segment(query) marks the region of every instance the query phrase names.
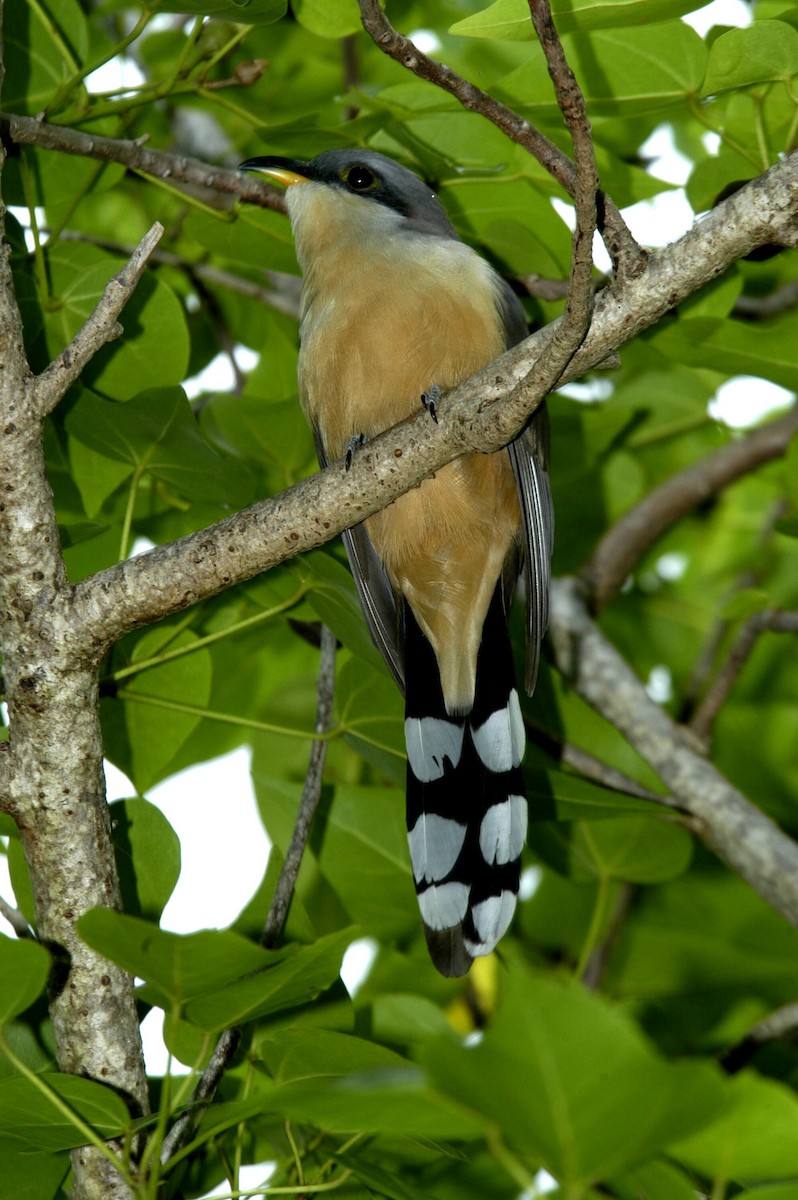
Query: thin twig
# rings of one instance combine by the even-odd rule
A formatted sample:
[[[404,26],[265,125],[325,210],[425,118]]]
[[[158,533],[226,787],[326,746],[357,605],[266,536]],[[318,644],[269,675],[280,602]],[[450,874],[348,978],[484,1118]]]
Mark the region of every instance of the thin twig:
[[[697,707],[699,699],[704,693],[723,644],[729,631],[731,623],[729,619],[721,616],[717,618],[693,667],[682,692],[680,718],[686,724]],[[789,508],[788,502],[781,497],[772,507],[758,535],[754,557],[764,548],[772,537],[777,523]],[[757,585],[762,575],[761,568],[748,567],[740,573],[732,586],[722,599],[724,606],[734,596]]]
[[[102,346],[118,337],[122,331],[117,319],[136,288],[150,256],[164,232],[163,226],[156,221],[141,241],[124,268],[110,280],[94,310],[66,348],[34,381],[34,401],[41,417],[45,416],[55,408],[71,385]]]
[[[550,731],[525,719],[525,728],[529,741],[540,748],[553,760],[568,767],[591,782],[612,791],[672,808],[679,808],[678,804],[671,796],[648,789],[629,776],[568,741],[561,741]]]
[[[636,564],[669,527],[724,488],[769,461],[785,454],[791,439],[798,429],[798,405],[785,416],[758,429],[745,437],[735,440],[681,471],[656,488],[615,523],[599,542],[591,558],[580,574],[592,595],[595,611],[601,611],[613,599]]]
[[[593,306],[592,275],[592,246],[597,220],[598,179],[589,123],[582,93],[566,59],[554,25],[548,0],[529,0],[530,13],[544,53],[557,100],[574,147],[576,170],[574,193],[576,224],[572,242],[572,260],[568,295],[562,321],[549,345],[544,359],[533,372],[535,390],[541,386],[541,373],[546,376],[546,392],[552,389],[584,340],[590,326]],[[519,395],[524,395],[527,384],[525,380],[518,389]]]
[[[0,130],[5,140],[6,129],[11,140],[20,145],[29,144],[66,153],[124,165],[143,174],[175,183],[187,184],[220,195],[229,195],[275,211],[285,212],[284,196],[278,188],[265,185],[258,176],[211,165],[188,156],[150,149],[139,140],[128,141],[87,134],[72,128],[54,125],[21,115],[0,112]]]
[[[391,25],[377,0],[359,0],[363,27],[381,51],[418,77],[434,84],[454,97],[468,110],[479,114],[502,130],[508,138],[525,148],[564,188],[569,195],[576,196],[577,172],[575,164],[553,143],[521,116],[454,72],[451,68],[428,57]],[[620,277],[635,276],[645,265],[645,254],[635,241],[619,212],[610,199],[602,193],[600,201],[602,216],[600,227],[608,252]]]
[[[29,939],[35,936],[28,922],[23,913],[0,896],[0,914],[9,924],[18,938],[23,939]]]
[[[720,1058],[720,1064],[727,1073],[735,1074],[748,1064],[760,1046],[766,1042],[779,1040],[794,1043],[798,1040],[798,1002],[793,1002],[779,1008],[759,1022],[748,1032],[742,1040],[725,1051]]]
[[[788,633],[798,633],[798,612],[785,612],[774,609],[765,609],[754,614],[745,621],[734,642],[725,663],[690,720],[689,727],[704,744],[708,743],[715,720],[728,697],[760,636],[765,632]]]
[[[318,738],[313,742],[300,805],[291,840],[277,883],[260,940],[262,946],[273,949],[279,941],[295,889],[300,866],[313,818],[320,799],[327,742],[326,735],[331,727],[334,684],[336,641],[330,630],[322,624],[315,729]],[[234,1027],[223,1032],[192,1096],[190,1107],[176,1121],[164,1139],[161,1151],[161,1162],[165,1164],[175,1153],[189,1142],[208,1108],[224,1075],[241,1044],[243,1029]]]
[[[758,297],[742,295],[736,301],[733,310],[734,314],[750,320],[764,320],[795,308],[798,303],[798,279],[793,279],[767,295]]]
[[[630,911],[637,890],[636,886],[627,882],[621,882],[613,910],[611,914],[603,940],[591,952],[581,978],[582,985],[591,990],[599,990],[619,937]]]
[[[328,740],[325,736],[331,727],[336,645],[335,637],[325,624],[321,625],[320,667],[317,685],[317,707],[315,727],[317,739],[313,742],[297,819],[260,940],[263,946],[273,949],[280,937],[294,892],[301,862],[311,826],[320,798]]]

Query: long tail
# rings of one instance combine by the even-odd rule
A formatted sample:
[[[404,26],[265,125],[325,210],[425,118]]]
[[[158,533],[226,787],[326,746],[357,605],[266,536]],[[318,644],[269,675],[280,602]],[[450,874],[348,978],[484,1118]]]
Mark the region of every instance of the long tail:
[[[527,831],[527,806],[521,769],[525,740],[506,621],[499,585],[493,598],[483,630],[477,665],[475,698],[471,711],[462,716],[447,715],[434,651],[405,602],[405,658],[407,774],[407,829],[417,894],[431,959],[442,974],[453,977],[466,974],[474,957],[490,953],[507,930],[515,910],[520,876],[520,858]]]

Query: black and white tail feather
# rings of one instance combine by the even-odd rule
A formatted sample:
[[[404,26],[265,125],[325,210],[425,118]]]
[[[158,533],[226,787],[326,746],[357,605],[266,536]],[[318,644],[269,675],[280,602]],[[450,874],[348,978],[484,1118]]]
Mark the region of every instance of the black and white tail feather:
[[[520,876],[520,857],[526,839],[527,807],[521,768],[525,742],[524,726],[516,686],[506,619],[499,582],[485,622],[477,664],[475,700],[469,713],[453,716],[446,712],[434,651],[405,604],[406,671],[407,823],[411,862],[419,905],[431,959],[444,976],[464,975],[475,957],[490,953],[506,931],[515,912]]]

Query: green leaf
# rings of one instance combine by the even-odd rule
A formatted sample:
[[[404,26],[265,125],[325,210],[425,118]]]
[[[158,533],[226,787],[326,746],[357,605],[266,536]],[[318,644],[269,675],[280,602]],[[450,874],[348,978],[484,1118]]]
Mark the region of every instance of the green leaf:
[[[724,620],[731,621],[745,620],[757,613],[771,607],[773,603],[772,599],[764,590],[757,588],[745,588],[731,596],[721,608],[720,615]]]
[[[748,1189],[743,1193],[745,1200],[798,1200],[798,1182],[787,1182],[786,1183],[769,1185]]]
[[[572,33],[605,28],[628,28],[635,25],[647,25],[683,15],[695,8],[695,0],[552,0],[551,9],[558,32],[562,36]],[[497,0],[487,8],[455,23],[450,29],[450,33],[462,36],[516,40],[531,40],[535,35],[527,0]]]
[[[25,1010],[37,999],[44,989],[50,967],[50,956],[40,944],[27,940],[16,940],[0,934],[0,1026]]]
[[[658,1152],[677,1138],[706,1124],[722,1104],[723,1088],[720,1073],[700,1063],[668,1063],[653,1050],[628,1018],[571,980],[530,972],[519,959],[503,976],[499,1009],[478,1045],[457,1045],[449,1036],[430,1043],[421,1057],[439,1088],[499,1127],[510,1148],[535,1170],[541,1163],[567,1188],[577,1189],[590,1181],[615,1174]]]
[[[190,13],[200,16],[211,16],[218,20],[237,22],[245,20],[249,24],[257,25],[274,23],[285,15],[287,7],[286,0],[156,0],[152,7],[153,11],[160,12]],[[115,0],[119,7],[124,7],[124,0]]]
[[[178,384],[184,377],[188,363],[189,339],[182,305],[170,288],[158,278],[150,274],[142,277],[119,319],[126,333],[121,338],[100,350],[83,372],[83,383],[114,399],[125,400],[146,389]],[[42,327],[32,326],[31,337],[44,337],[46,355],[52,358],[64,348],[96,307],[108,283],[123,265],[119,258],[84,244],[72,244],[59,241],[47,253],[47,266],[53,298],[48,305]]]
[[[242,463],[223,458],[212,450],[199,432],[191,407],[181,387],[151,389],[137,394],[125,404],[110,403],[89,392],[84,392],[66,418],[66,427],[71,436],[105,457],[129,464],[139,473],[147,472],[189,498],[240,507],[249,502],[253,494],[252,480]]]
[[[110,1088],[90,1080],[67,1074],[45,1073],[36,1076],[46,1090],[24,1077],[5,1078],[0,1089],[0,1138],[8,1138],[33,1150],[54,1152],[86,1144],[85,1134],[57,1107],[57,1101],[46,1092],[51,1091],[71,1109],[103,1139],[118,1136],[129,1126],[130,1116],[122,1099]]]
[[[212,684],[212,655],[203,648],[147,668],[123,682],[118,694],[124,701],[125,719],[131,748],[133,780],[141,793],[168,772],[168,765],[203,718],[200,713],[179,711],[184,703],[200,709],[209,702]],[[194,645],[198,637],[188,629],[176,634],[167,624],[144,632],[137,642],[133,658],[134,663],[158,658],[160,653]]]
[[[784,21],[762,20],[741,28],[732,29],[718,37],[712,44],[701,95],[708,96],[732,89],[781,80],[788,80],[798,72],[798,31]]]
[[[698,94],[705,72],[706,48],[699,36],[683,22],[675,21],[657,25],[655,38],[647,28],[622,28],[596,32],[593,36],[573,35],[564,39],[564,50],[585,94],[591,116],[632,116],[665,111]],[[537,55],[532,61],[510,73],[494,89],[497,96],[524,110],[535,108],[537,122],[543,118],[560,121],[559,112],[542,55]]]
[[[124,909],[128,914],[157,921],[176,884],[180,873],[180,842],[172,827],[159,809],[144,798],[137,797],[114,802],[110,807],[114,844]]]
[[[355,934],[350,930],[339,931],[308,946],[290,945],[278,951],[268,951],[229,931],[207,931],[186,935],[170,934],[143,920],[102,909],[94,909],[79,920],[79,934],[89,945],[146,982],[144,998],[168,1010],[178,1011],[189,1021],[210,1033],[238,1023],[308,1002],[337,979],[344,950]]]
[[[78,928],[81,938],[90,946],[135,976],[144,979],[159,996],[156,1002],[165,1007],[179,1007],[194,998],[231,983],[242,975],[262,969],[268,964],[282,961],[285,951],[268,952],[236,934],[226,931],[207,931],[185,935],[165,932],[150,922],[98,907],[81,917]]]
[[[670,1162],[654,1161],[624,1174],[621,1179],[612,1181],[613,1186],[621,1200],[638,1200],[643,1197],[647,1200],[696,1200],[696,1191],[693,1180]],[[747,1192],[745,1200],[749,1200]]]
[[[553,820],[564,821],[586,820],[591,821],[613,818],[622,812],[643,814],[652,815],[652,803],[593,783],[588,780],[567,772],[555,770],[542,771],[536,770],[529,781],[527,791],[532,822]]]
[[[307,946],[290,945],[273,966],[264,966],[259,972],[229,983],[212,994],[189,1001],[185,1008],[185,1018],[208,1032],[220,1031],[231,1026],[305,1004],[315,999],[338,979],[344,951],[357,934],[350,928],[330,934]]]
[[[417,910],[407,847],[403,798],[397,790],[378,786],[354,787],[339,785],[332,791],[324,794],[316,817],[311,847],[318,870],[332,888],[349,920],[360,925],[365,932],[392,937],[416,928]],[[281,848],[285,847],[295,820],[301,789],[295,785],[264,777],[259,767],[253,777],[263,817],[271,836]]]
[[[0,1142],[0,1158],[3,1168],[0,1178],[0,1200],[53,1200],[57,1196],[63,1196],[60,1186],[70,1166],[68,1154],[35,1154],[22,1147],[20,1142],[2,1138]]]
[[[706,1127],[671,1147],[672,1153],[679,1160],[708,1176],[732,1179],[741,1183],[751,1183],[768,1179],[774,1182],[780,1177],[798,1176],[798,1140],[794,1137],[798,1123],[798,1099],[793,1090],[779,1082],[761,1078],[751,1072],[745,1072],[730,1081],[727,1088],[732,1102]]]
[[[132,465],[110,458],[105,454],[86,445],[76,437],[68,438],[70,462],[86,515],[91,518],[96,517],[106,501],[132,473],[133,469]],[[70,544],[76,544],[80,527],[73,525],[69,527]],[[87,524],[85,528],[103,528],[100,526],[92,526]]]
[[[752,325],[733,319],[722,320],[710,318],[682,319],[662,324],[647,339],[652,346],[672,360],[699,367],[717,370],[725,375],[752,375],[767,379],[793,391],[798,390],[798,318],[794,313],[763,323]]]
[[[4,14],[4,53],[5,77],[3,83],[3,105],[8,111],[35,114],[46,109],[49,101],[61,83],[72,76],[76,68],[84,62],[88,49],[88,29],[86,19],[77,0],[48,0],[47,4],[37,5],[25,3],[13,4]]]
[[[569,873],[575,880],[606,878],[646,884],[663,882],[684,873],[689,864],[692,853],[692,839],[686,831],[676,824],[652,817],[629,817],[589,823],[579,822],[568,841]]]
[[[334,1132],[368,1131],[389,1133],[393,1137],[404,1135],[428,1138],[452,1137],[469,1139],[479,1135],[482,1123],[460,1105],[432,1089],[417,1066],[391,1050],[351,1035],[321,1030],[281,1030],[271,1043],[262,1042],[267,1069],[274,1075],[276,1091],[268,1107]]]
[[[312,33],[327,38],[342,38],[357,32],[362,28],[358,8],[351,0],[292,0],[292,10],[297,20]]]

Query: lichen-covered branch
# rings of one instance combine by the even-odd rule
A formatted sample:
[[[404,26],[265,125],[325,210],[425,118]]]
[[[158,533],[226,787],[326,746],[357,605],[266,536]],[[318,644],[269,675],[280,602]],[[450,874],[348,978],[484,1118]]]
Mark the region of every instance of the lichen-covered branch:
[[[650,698],[640,680],[591,620],[576,580],[557,580],[553,588],[550,630],[558,666],[576,692],[612,723],[659,775],[675,800],[699,822],[700,837],[744,880],[794,926],[798,926],[798,845],[726,780],[714,766],[695,749],[687,732],[675,724],[666,712]]]
[[[32,881],[37,936],[53,955],[50,1008],[60,1069],[108,1084],[126,1099],[135,1116],[149,1111],[133,986],[127,975],[87,948],[76,935],[75,924],[86,910],[98,905],[119,906],[119,892],[104,785],[96,670],[73,631],[70,600],[42,447],[42,406],[55,397],[70,367],[64,363],[39,392],[25,355],[19,313],[14,295],[7,244],[0,246],[0,479],[0,603],[4,683],[9,717],[9,740],[3,754],[4,807],[17,822]],[[74,1200],[127,1200],[128,1190],[107,1159],[89,1146],[73,1151]],[[6,212],[0,203],[0,238]]]

